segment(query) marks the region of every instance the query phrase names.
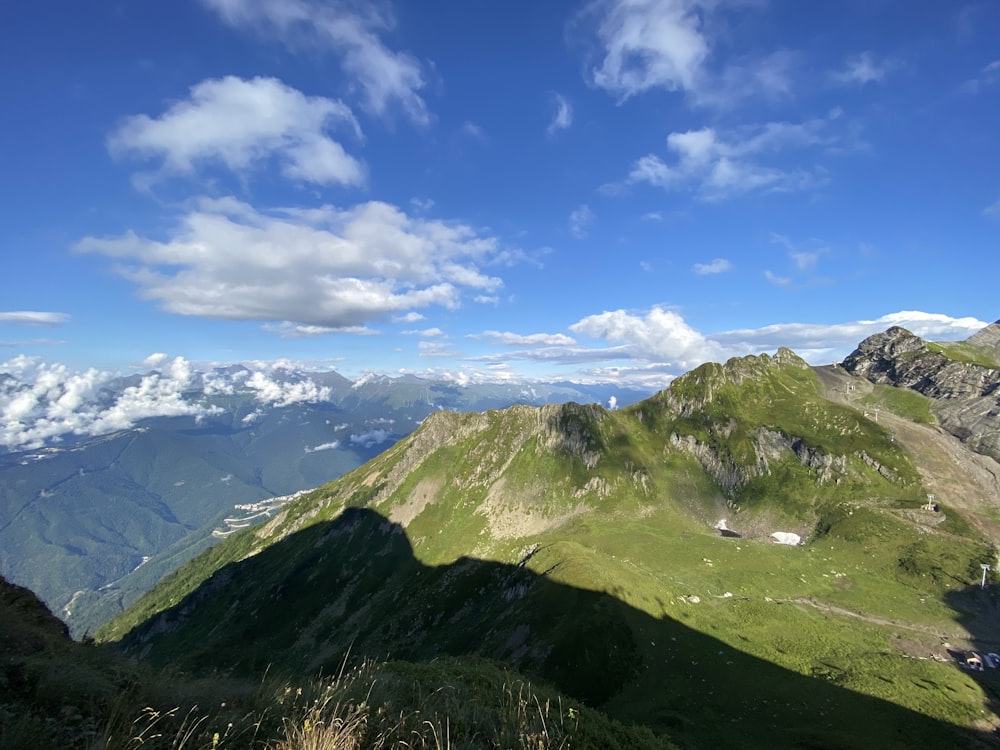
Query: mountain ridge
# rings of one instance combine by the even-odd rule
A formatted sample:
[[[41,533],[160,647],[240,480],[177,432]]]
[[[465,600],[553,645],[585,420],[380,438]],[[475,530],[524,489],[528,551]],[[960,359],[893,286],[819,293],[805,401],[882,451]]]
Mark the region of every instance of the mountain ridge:
[[[912,689],[895,696],[881,685],[885,670],[903,680],[932,680],[966,695],[966,676],[955,667],[898,661],[894,653],[928,653],[950,658],[932,633],[954,617],[946,596],[951,581],[975,582],[980,563],[996,559],[985,538],[949,503],[925,518],[926,486],[894,432],[849,404],[829,399],[816,371],[789,350],[698,367],[648,399],[612,412],[592,403],[511,407],[502,411],[433,414],[414,433],[345,476],[295,500],[265,524],[237,533],[167,579],[98,634],[146,657],[192,665],[257,665],[264,654],[283,653],[297,671],[330,665],[349,645],[420,660],[463,650],[501,660],[572,691],[575,684],[596,686],[587,699],[620,717],[705,738],[678,718],[697,709],[633,693],[678,654],[662,650],[678,635],[647,630],[653,623],[680,622],[737,650],[790,671],[773,679],[786,687],[794,674],[825,674],[852,689],[973,727],[976,701],[929,705]],[[409,550],[362,556],[344,530],[358,513]],[[583,613],[557,593],[532,599],[536,580],[610,597]],[[693,691],[702,678],[696,666],[677,675],[676,690]],[[797,549],[771,544],[775,531],[802,538]],[[915,624],[902,639],[887,632],[900,616]],[[244,646],[256,637],[272,645],[251,654]],[[780,718],[800,727],[805,715],[781,711]],[[698,665],[708,657],[709,641],[699,641]],[[585,678],[586,663],[606,665]],[[761,722],[760,733],[776,731],[776,723]],[[967,638],[952,622],[952,640]],[[558,612],[574,612],[570,624]],[[665,724],[650,717],[673,715]]]
[[[841,364],[846,371],[875,383],[909,389],[931,399],[932,409],[942,427],[977,451],[1000,461],[1000,322],[990,325],[964,342],[949,346],[929,343],[901,327],[894,327],[866,339]]]

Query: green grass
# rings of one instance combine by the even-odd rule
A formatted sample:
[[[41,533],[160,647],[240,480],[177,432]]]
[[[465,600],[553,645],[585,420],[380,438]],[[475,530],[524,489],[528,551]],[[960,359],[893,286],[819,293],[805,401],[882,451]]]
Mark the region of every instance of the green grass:
[[[497,660],[624,720],[640,722],[675,739],[707,746],[760,743],[780,726],[787,744],[828,747],[904,747],[929,737],[946,745],[980,719],[986,702],[976,682],[953,665],[915,658],[941,649],[937,634],[956,629],[950,592],[972,584],[979,562],[994,554],[964,520],[950,513],[939,531],[917,528],[899,510],[920,505],[925,493],[912,460],[884,428],[852,409],[825,401],[812,371],[785,356],[752,358],[698,368],[653,399],[616,412],[580,405],[432,416],[419,431],[355,472],[289,505],[282,519],[235,535],[181,570],[100,635],[115,640],[137,627],[125,644],[157,662],[254,674],[268,664],[301,675],[334,668],[344,651],[419,663],[449,655]],[[769,534],[779,530],[799,530],[808,543],[795,549],[769,543]],[[710,527],[722,515],[743,538],[722,538]],[[905,415],[920,416],[918,402],[904,396],[894,405]],[[404,529],[386,520],[407,507],[412,518]],[[507,509],[517,522],[504,528],[490,512]],[[421,491],[433,494],[424,507],[415,503]],[[755,711],[752,701],[766,701],[767,711]]]
[[[972,364],[993,369],[1000,368],[1000,361],[996,352],[971,345],[965,342],[943,342],[941,343],[928,343],[928,349],[933,352],[939,353],[954,361]]]
[[[870,406],[880,406],[899,416],[919,424],[935,424],[937,421],[931,410],[932,400],[915,391],[886,385],[875,385],[872,392],[860,399],[860,403]]]

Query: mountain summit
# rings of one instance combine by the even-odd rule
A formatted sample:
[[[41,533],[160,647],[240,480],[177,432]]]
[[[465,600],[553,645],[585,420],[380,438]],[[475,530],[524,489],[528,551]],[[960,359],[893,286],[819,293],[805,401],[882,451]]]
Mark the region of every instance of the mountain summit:
[[[267,666],[300,675],[335,669],[346,654],[425,661],[442,655],[485,657],[544,680],[622,720],[640,722],[672,737],[707,746],[858,746],[860,737],[880,747],[966,743],[984,705],[968,697],[969,677],[953,664],[909,658],[917,654],[952,660],[939,637],[974,646],[980,630],[955,623],[954,612],[978,613],[977,578],[996,557],[974,516],[963,514],[944,491],[930,511],[921,469],[942,438],[934,425],[911,421],[884,392],[845,391],[844,384],[863,384],[839,368],[814,370],[787,348],[777,352],[700,366],[649,399],[617,411],[573,403],[467,413],[435,412],[417,430],[360,468],[292,502],[265,524],[238,532],[170,576],[98,634],[134,654],[184,670],[225,669],[252,676]],[[927,704],[923,686],[930,681],[944,699]],[[882,416],[855,399],[871,397]]]
[[[927,342],[903,328],[895,327],[866,339],[843,362],[844,369],[873,383],[909,389],[930,399],[931,409],[943,428],[979,452],[1000,461],[1000,321],[986,327],[965,341],[953,344],[936,344]]]

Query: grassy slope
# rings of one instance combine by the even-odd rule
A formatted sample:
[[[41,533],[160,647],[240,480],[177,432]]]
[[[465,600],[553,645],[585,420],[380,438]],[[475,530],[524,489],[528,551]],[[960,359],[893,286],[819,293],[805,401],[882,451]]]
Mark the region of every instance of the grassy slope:
[[[440,747],[444,737],[451,749],[520,746],[544,750],[569,746],[598,749],[612,746],[654,750],[669,750],[674,746],[647,730],[625,726],[544,685],[538,685],[486,661],[471,659],[442,659],[428,665],[399,662],[365,662],[355,669],[337,671],[333,676],[285,681],[272,674],[248,679],[220,677],[192,678],[128,661],[105,647],[71,642],[63,626],[29,590],[10,585],[0,577],[0,746],[7,750],[127,749],[244,750],[336,750],[359,747]]]
[[[548,613],[557,624],[544,631],[547,658],[514,648],[518,624],[502,620],[513,605],[496,608],[494,654],[506,653],[567,687],[580,682],[587,663],[624,671],[613,693],[590,696],[616,715],[701,738],[714,716],[748,723],[756,738],[780,724],[804,737],[820,712],[848,705],[854,713],[845,733],[861,725],[871,742],[894,742],[891,730],[865,720],[884,708],[847,700],[843,691],[823,692],[828,684],[887,700],[943,721],[970,727],[981,715],[982,689],[954,666],[909,657],[931,653],[938,633],[956,629],[946,592],[972,580],[989,551],[975,538],[920,532],[892,511],[923,498],[915,468],[883,429],[853,410],[820,399],[813,374],[797,364],[750,358],[725,366],[706,366],[680,379],[664,394],[617,413],[581,406],[541,410],[518,408],[481,415],[438,415],[417,434],[350,475],[299,501],[274,525],[237,535],[179,571],[101,635],[113,639],[192,592],[213,573],[299,528],[313,527],[320,536],[290,537],[279,558],[261,553],[244,588],[218,588],[181,630],[152,642],[163,659],[182,658],[192,635],[223,663],[241,656],[225,646],[270,633],[275,647],[299,670],[335,658],[345,644],[337,639],[376,614],[384,624],[370,646],[420,642],[411,655],[425,657],[437,649],[461,651],[462,629],[474,627],[474,618],[460,617],[461,598],[480,603],[491,579],[511,575],[508,569],[453,564],[466,554],[503,563],[523,562],[524,571],[545,575],[545,595],[532,595],[520,615]],[[670,447],[669,435],[692,436],[734,466],[753,461],[754,437],[760,427],[794,436],[809,449],[844,458],[842,477],[826,482],[790,453],[725,496],[690,454]],[[297,583],[317,594],[307,570],[334,571],[312,553],[330,545],[348,556],[336,564],[366,562],[369,578],[354,583],[353,601],[330,589],[331,604],[296,612],[316,624],[310,637],[280,631],[282,618],[254,625],[246,621],[252,582],[261,592],[257,612],[268,606],[266,597]],[[404,566],[409,550],[371,562],[345,540],[323,538],[344,506],[367,506],[404,523],[414,558]],[[765,536],[781,522],[818,530],[807,547],[786,548],[751,539],[720,538],[708,525],[727,509],[731,527]],[[622,660],[580,659],[608,634],[620,633]],[[763,673],[775,713],[764,718],[745,695],[758,697]],[[564,616],[587,590],[600,594],[575,621]],[[393,632],[423,618],[424,630]],[[448,592],[455,610],[444,620]],[[242,575],[237,566],[221,576]]]

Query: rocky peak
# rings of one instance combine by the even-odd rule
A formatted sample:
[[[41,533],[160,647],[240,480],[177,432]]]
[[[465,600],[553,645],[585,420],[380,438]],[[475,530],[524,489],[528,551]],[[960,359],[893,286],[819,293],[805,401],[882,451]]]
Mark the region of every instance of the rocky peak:
[[[933,410],[943,427],[976,450],[1000,460],[1000,369],[952,358],[905,329],[894,327],[866,339],[841,363],[845,370],[875,383],[911,389],[933,400]],[[994,323],[965,342],[982,347],[995,340],[1000,341],[1000,325]]]
[[[1000,319],[982,329],[978,332],[966,340],[966,343],[979,348],[994,350],[1000,356]]]

